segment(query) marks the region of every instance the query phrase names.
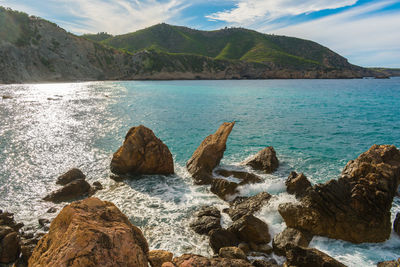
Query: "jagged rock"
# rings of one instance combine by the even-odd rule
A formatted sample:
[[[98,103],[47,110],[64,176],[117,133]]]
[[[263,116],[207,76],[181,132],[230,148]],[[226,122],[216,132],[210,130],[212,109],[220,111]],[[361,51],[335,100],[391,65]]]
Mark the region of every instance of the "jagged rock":
[[[10,227],[16,232],[17,232],[25,225],[22,223],[17,223],[14,219],[14,214],[9,212],[4,212],[0,210],[0,226],[6,226]]]
[[[393,228],[394,232],[396,232],[399,236],[400,234],[400,213],[398,213],[397,212],[396,217],[393,223]]]
[[[279,166],[279,161],[276,156],[276,152],[272,146],[265,148],[258,152],[255,156],[244,162],[244,164],[250,166],[255,169],[263,171],[267,173],[271,173],[275,171]]]
[[[238,238],[235,234],[230,231],[220,228],[222,229],[215,229],[210,231],[209,236],[210,236],[209,243],[210,241],[210,246],[214,252],[214,253],[218,253],[221,248],[224,247],[236,246],[239,242]]]
[[[162,263],[171,262],[173,258],[173,253],[163,250],[153,250],[148,253],[148,259],[152,267],[160,267],[164,264]]]
[[[332,238],[346,240],[354,243],[373,242],[382,242],[389,238],[391,230],[391,218],[390,209],[400,181],[400,152],[395,146],[383,145],[374,145],[366,152],[362,154],[355,160],[348,163],[344,169],[339,179],[329,181],[324,184],[315,185],[301,200],[300,204],[289,203],[280,205],[278,209],[287,226],[301,230],[307,231],[314,235],[326,236]]]
[[[43,227],[44,226],[50,223],[50,220],[49,220],[45,218],[40,218],[39,220],[38,218],[39,225]]]
[[[245,254],[240,248],[236,247],[224,247],[220,249],[218,254],[221,258],[236,259],[240,259],[247,260],[247,258]]]
[[[220,212],[217,208],[213,207],[204,206],[195,214],[195,218],[193,222],[190,223],[190,226],[196,233],[204,235],[208,235],[211,230],[221,228],[221,216]]]
[[[13,228],[6,226],[0,226],[0,264],[5,264],[14,262],[18,257],[20,253],[20,249],[19,240],[20,240],[18,232],[16,232]]]
[[[378,262],[377,267],[399,267],[400,265],[400,257],[399,259],[390,261]]]
[[[286,228],[285,230],[275,236],[274,236],[272,244],[273,246],[274,253],[280,256],[285,256],[286,252],[285,251],[286,245],[290,243],[296,246],[308,247],[308,246],[311,241],[313,236],[312,235],[308,233],[304,233],[296,229],[290,228]]]
[[[239,171],[233,171],[221,169],[215,171],[216,174],[227,178],[232,177],[239,179],[240,181],[237,182],[229,181],[226,179],[216,178],[212,179],[210,191],[217,195],[224,200],[229,200],[229,196],[231,196],[238,193],[237,187],[242,185],[262,182],[262,180],[259,176],[247,172]]]
[[[289,176],[285,182],[286,188],[287,186],[287,191],[289,194],[293,194],[298,198],[300,198],[306,194],[307,189],[312,187],[311,183],[310,182],[303,173],[299,174],[295,172],[291,172]]]
[[[39,241],[41,237],[40,235],[26,235],[22,236],[20,244],[21,246],[21,254],[23,262],[27,265],[28,261],[32,254],[34,249]]]
[[[257,250],[256,251],[267,254],[271,254],[273,252],[273,248],[270,245],[266,244],[261,244],[257,246]]]
[[[78,168],[73,168],[64,174],[58,177],[56,183],[61,185],[65,185],[73,181],[81,179],[85,181],[86,177],[81,170],[77,169]]]
[[[142,125],[136,127],[132,127],[128,132],[125,138],[123,145],[114,153],[110,167],[112,172],[118,174],[159,174],[168,175],[174,173],[174,167],[172,155],[166,145],[159,139],[155,135],[152,130]]]
[[[53,207],[52,207],[48,209],[47,212],[48,213],[56,213],[57,212],[57,208]]]
[[[101,183],[97,181],[95,182],[94,182],[89,191],[89,196],[93,196],[97,191],[103,190],[103,187]]]
[[[271,196],[269,193],[265,192],[261,192],[254,196],[250,197],[238,197],[232,202],[230,207],[227,211],[228,214],[234,222],[240,218],[245,215],[250,215],[258,211],[270,200]]]
[[[252,267],[252,265],[248,262],[244,260],[240,259],[215,258],[207,258],[199,255],[189,254],[184,254],[183,256],[177,257],[173,259],[173,263],[178,267],[201,267],[224,267],[228,266],[233,267]]]
[[[56,218],[52,221],[49,233],[44,236],[39,242],[29,260],[29,267],[72,266],[103,266],[107,267],[116,266],[139,267],[148,267],[148,262],[146,254],[148,253],[148,244],[141,231],[136,227],[132,225],[128,219],[115,205],[110,202],[102,201],[96,198],[88,198],[83,200],[74,202],[63,208]]]
[[[196,184],[210,184],[212,180],[212,172],[215,167],[218,166],[226,148],[226,143],[229,135],[235,123],[235,122],[230,123],[224,122],[214,134],[210,135],[204,139],[200,145],[195,151],[192,156],[188,161],[186,165],[188,171],[192,176]]]
[[[262,260],[256,259],[258,260],[254,260],[251,262],[254,267],[279,267],[279,266],[275,260],[271,259],[267,260],[269,261],[263,260]]]
[[[73,200],[88,195],[91,187],[87,181],[80,179],[71,182],[59,189],[51,193],[45,197],[44,196],[43,200],[57,203],[60,202]]]
[[[252,242],[256,244],[260,244],[269,243],[271,239],[269,232],[268,226],[266,223],[252,215],[246,215],[235,221],[228,229],[228,230],[236,235],[240,240],[248,243]]]
[[[305,248],[288,244],[286,248],[287,253],[286,254],[287,261],[284,266],[308,267],[312,266],[313,267],[347,267],[328,255],[316,249],[312,248]]]

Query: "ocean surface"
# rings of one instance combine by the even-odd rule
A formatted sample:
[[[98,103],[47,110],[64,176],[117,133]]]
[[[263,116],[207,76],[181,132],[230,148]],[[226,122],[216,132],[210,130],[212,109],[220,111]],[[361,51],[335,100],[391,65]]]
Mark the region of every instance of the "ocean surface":
[[[227,204],[208,191],[208,186],[194,186],[184,164],[204,138],[215,131],[224,121],[236,121],[221,164],[226,168],[241,169],[239,163],[266,146],[274,146],[281,164],[277,172],[271,175],[260,174],[266,180],[260,185],[242,186],[241,195],[250,196],[265,190],[275,196],[256,216],[269,223],[271,234],[275,234],[284,229],[285,225],[277,211],[278,204],[296,200],[285,192],[284,181],[291,171],[302,172],[314,183],[324,182],[338,177],[345,164],[375,144],[393,144],[400,148],[400,78],[382,80],[266,80],[244,81],[144,81],[9,85],[0,86],[0,95],[12,96],[12,99],[0,99],[0,209],[14,212],[17,221],[23,221],[28,229],[39,229],[38,218],[53,216],[45,212],[54,205],[60,210],[65,204],[55,205],[41,200],[47,193],[58,188],[54,181],[59,175],[74,167],[80,168],[87,176],[89,182],[100,181],[106,189],[97,193],[96,197],[114,202],[144,233],[152,249],[167,249],[178,255],[185,253],[212,254],[207,238],[191,231],[188,225],[193,213],[202,205],[213,205],[222,210]],[[174,157],[176,176],[144,176],[118,183],[110,179],[109,165],[112,155],[122,143],[128,128],[141,124],[148,126],[169,147]],[[327,253],[349,266],[375,266],[378,261],[398,259],[400,255],[400,238],[393,233],[386,243],[356,245],[346,242],[316,236],[310,245]],[[393,203],[392,218],[400,209],[400,201],[397,197]],[[231,223],[226,214],[222,219],[225,226]]]

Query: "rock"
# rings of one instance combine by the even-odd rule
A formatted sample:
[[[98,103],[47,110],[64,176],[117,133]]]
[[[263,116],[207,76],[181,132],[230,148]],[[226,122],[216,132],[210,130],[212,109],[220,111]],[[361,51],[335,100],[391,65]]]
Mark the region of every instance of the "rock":
[[[400,265],[400,257],[399,259],[390,261],[378,262],[377,267],[399,267]]]
[[[91,187],[90,186],[85,180],[80,179],[71,182],[59,189],[51,193],[45,197],[44,196],[43,200],[57,203],[60,202],[73,200],[88,195]]]
[[[275,260],[271,259],[267,260],[269,261],[263,260],[254,260],[251,262],[253,266],[258,267],[279,267],[279,266]]]
[[[43,227],[51,222],[50,221],[50,220],[44,218],[40,218],[39,220],[38,218],[39,225]]]
[[[86,177],[81,170],[77,169],[78,168],[73,168],[64,174],[58,177],[56,183],[61,185],[65,185],[73,181],[81,179],[85,181]]]
[[[132,127],[128,132],[126,136],[123,144],[114,154],[111,163],[111,172],[118,174],[157,174],[168,175],[174,173],[174,165],[172,155],[166,145],[159,139],[155,135],[152,130],[142,125],[136,127]]]
[[[148,259],[152,267],[160,267],[166,262],[171,262],[173,258],[173,253],[163,250],[153,250],[148,253]]]
[[[38,236],[33,236],[27,239],[25,235],[21,240],[20,244],[21,246],[21,257],[22,255],[23,262],[27,264],[29,259],[31,256],[33,252],[33,251],[40,239],[40,237]]]
[[[208,258],[198,255],[189,254],[185,254],[181,256],[173,259],[173,263],[178,267],[214,267],[227,267],[225,266],[234,267],[252,267],[252,265],[248,262],[244,260],[240,259],[215,258]]]
[[[250,197],[239,197],[234,200],[231,204],[231,206],[227,211],[228,214],[234,222],[240,218],[245,215],[250,215],[258,211],[270,200],[271,196],[269,193],[265,192],[261,192],[254,196]]]
[[[272,146],[265,148],[258,152],[255,156],[244,162],[244,164],[250,166],[255,169],[263,171],[267,173],[271,173],[275,171],[279,166],[279,161],[276,156],[276,152]]]
[[[240,171],[236,171],[223,169],[219,169],[215,171],[216,174],[225,177],[232,177],[242,180],[238,183],[241,185],[247,184],[258,183],[262,182],[264,180],[259,176],[248,172]]]
[[[16,232],[17,232],[25,225],[22,223],[17,223],[14,219],[14,215],[13,213],[5,212],[1,211],[3,212],[0,212],[0,226],[7,226],[11,228]]]
[[[240,259],[247,260],[247,258],[245,254],[240,248],[236,247],[224,247],[219,250],[219,255],[221,258],[236,259]]]
[[[273,248],[270,245],[266,244],[260,244],[259,246],[258,244],[258,248],[257,251],[263,253],[267,254],[271,254],[273,252]]]
[[[390,211],[393,199],[396,193],[400,179],[400,152],[395,146],[383,145],[374,145],[366,152],[362,154],[355,160],[348,163],[344,169],[339,179],[329,181],[324,184],[315,185],[301,200],[300,204],[281,204],[278,209],[288,227],[310,232],[311,234],[349,241],[354,243],[373,242],[382,242],[389,238],[391,231],[391,216]]]
[[[39,242],[29,260],[29,267],[60,266],[129,266],[133,267],[148,266],[147,258],[148,248],[148,244],[142,233],[138,228],[131,224],[127,217],[119,211],[117,207],[110,202],[100,200],[96,198],[90,198],[74,202],[63,208],[56,218],[52,221],[49,233],[44,236]]]
[[[291,228],[286,228],[285,230],[275,236],[274,236],[272,244],[273,245],[273,249],[276,255],[283,256],[285,256],[286,252],[285,251],[286,245],[290,243],[296,246],[308,247],[308,246],[311,241],[313,236],[312,235],[308,233],[304,233],[298,230]]]
[[[238,245],[239,241],[236,235],[234,234],[230,231],[220,228],[222,229],[215,229],[209,232],[210,239],[209,242],[210,242],[210,246],[214,252],[214,253],[218,253],[221,248],[223,247],[227,247],[234,246]]]
[[[226,143],[229,135],[235,123],[235,122],[230,123],[224,122],[215,133],[206,137],[200,145],[195,151],[192,156],[189,160],[186,165],[188,171],[192,176],[196,184],[210,184],[212,180],[212,172],[215,167],[218,166],[226,148]]]
[[[53,207],[52,207],[48,209],[47,212],[48,213],[56,213],[57,212],[57,208]]]
[[[20,252],[20,248],[19,241],[20,241],[18,232],[14,231],[15,230],[10,227],[6,226],[0,226],[0,264],[5,264],[14,262],[19,256]]]
[[[111,179],[117,182],[121,182],[125,180],[127,178],[121,175],[117,175],[111,174],[110,176],[110,180]]]
[[[161,267],[177,267],[171,262],[166,262],[164,263],[163,263]]]
[[[306,193],[307,189],[312,187],[311,183],[310,182],[303,173],[299,174],[295,172],[291,172],[289,176],[285,182],[285,184],[287,188],[287,192],[290,194],[295,194],[296,197],[299,198],[303,197]]]
[[[393,228],[394,232],[396,232],[399,236],[400,234],[400,213],[398,213],[397,212],[396,217],[393,223]]]
[[[2,99],[12,99],[12,96],[6,95],[4,95],[3,94]]]
[[[89,196],[93,196],[97,191],[103,190],[103,187],[101,183],[97,181],[96,182],[95,181],[89,191]]]
[[[196,233],[204,235],[208,235],[211,230],[221,228],[221,216],[220,212],[217,208],[205,206],[200,209],[195,215],[196,216],[194,221],[190,223],[190,226]]]
[[[287,261],[284,266],[308,267],[312,266],[315,267],[347,267],[328,255],[316,249],[312,248],[305,248],[288,244],[286,250],[287,251],[286,255]]]
[[[238,245],[238,249],[239,248],[246,254],[250,252],[250,248],[248,244],[244,242],[242,242]]]
[[[268,226],[266,223],[252,215],[246,215],[235,221],[228,229],[231,232],[238,236],[240,240],[248,243],[253,242],[256,244],[260,244],[269,243],[271,239],[269,232]]]

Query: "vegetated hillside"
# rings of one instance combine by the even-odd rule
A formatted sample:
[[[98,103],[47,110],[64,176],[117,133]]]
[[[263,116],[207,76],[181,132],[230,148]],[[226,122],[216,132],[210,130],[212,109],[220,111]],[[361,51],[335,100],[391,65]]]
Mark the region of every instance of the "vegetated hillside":
[[[400,68],[370,68],[371,70],[383,73],[384,75],[394,77],[400,77]]]
[[[163,24],[158,25],[133,33],[114,37],[105,33],[84,35],[80,37],[67,32],[55,24],[37,17],[29,16],[24,13],[0,7],[0,83],[103,80],[160,79],[250,79],[273,78],[359,78],[365,76],[384,76],[384,74],[349,64],[344,58],[313,42],[292,38],[262,34],[244,29],[229,29],[207,32]]]

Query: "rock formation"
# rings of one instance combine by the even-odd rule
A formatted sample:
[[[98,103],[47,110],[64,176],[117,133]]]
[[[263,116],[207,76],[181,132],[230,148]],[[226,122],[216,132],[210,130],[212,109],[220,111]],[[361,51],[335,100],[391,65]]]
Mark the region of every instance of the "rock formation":
[[[20,241],[19,234],[15,230],[10,227],[6,226],[0,226],[0,264],[5,264],[12,263],[18,259],[21,250],[19,242]]]
[[[244,164],[250,166],[255,169],[258,170],[264,171],[266,173],[271,173],[275,171],[279,166],[279,161],[276,156],[276,152],[272,146],[265,148],[258,152],[255,156],[244,162]]]
[[[221,216],[220,212],[217,208],[213,207],[204,206],[195,214],[195,218],[190,224],[190,226],[196,233],[204,235],[208,235],[211,230],[217,229],[221,228]]]
[[[396,232],[400,237],[400,213],[397,213],[395,219],[393,223],[393,228],[394,232]]]
[[[286,251],[285,249],[287,244],[292,244],[296,246],[308,247],[308,246],[311,241],[313,236],[308,233],[305,233],[293,228],[286,228],[285,230],[275,236],[274,236],[272,244],[273,246],[274,253],[280,256],[284,256],[286,255]]]
[[[195,151],[192,156],[187,163],[186,166],[189,172],[192,176],[196,184],[210,184],[212,180],[212,172],[215,167],[218,166],[226,148],[226,143],[229,135],[235,123],[235,122],[230,123],[224,122],[215,133],[206,137],[200,145]]]
[[[211,230],[209,233],[210,241],[209,239],[210,246],[214,252],[214,253],[218,253],[221,248],[223,247],[227,247],[236,246],[239,244],[239,240],[237,236],[237,235],[226,229],[219,228],[217,229]]]
[[[96,198],[89,198],[84,200],[75,202],[63,208],[56,218],[52,221],[49,233],[44,236],[39,242],[29,260],[29,267],[62,266],[117,266],[148,267],[147,259],[148,247],[147,242],[142,233],[139,229],[131,224],[126,216],[120,212],[116,206],[109,202],[102,201]]]
[[[400,265],[400,258],[396,260],[388,261],[378,262],[377,267],[399,267]]]
[[[286,248],[287,253],[286,254],[287,262],[286,260],[285,266],[308,267],[346,267],[345,265],[339,262],[328,255],[316,249],[312,248],[304,248],[299,246],[295,246],[289,243]]]
[[[207,267],[224,267],[228,266],[233,267],[253,267],[250,263],[244,260],[240,259],[216,258],[208,258],[198,255],[189,254],[185,254],[181,256],[173,259],[173,263],[178,267],[198,267],[202,266]]]
[[[86,196],[89,194],[91,187],[89,183],[82,179],[78,179],[80,180],[75,180],[67,184],[61,188],[53,192],[52,192],[43,198],[43,200],[58,203],[58,202],[69,201],[74,200],[81,197]]]
[[[246,215],[250,215],[258,211],[270,200],[271,196],[269,193],[265,192],[261,192],[254,196],[250,197],[237,197],[231,204],[230,208],[226,211],[233,221],[239,220],[242,216]]]
[[[86,177],[81,170],[77,169],[78,168],[73,168],[64,174],[58,177],[56,183],[61,185],[65,185],[73,181],[81,179],[85,181]]]
[[[171,262],[173,258],[173,253],[163,250],[153,250],[148,253],[148,261],[149,261],[151,266],[154,267],[161,267],[163,263],[167,262]]]
[[[111,163],[111,172],[118,174],[157,174],[168,175],[174,173],[174,167],[172,155],[166,145],[154,135],[153,131],[142,125],[136,127],[132,127],[128,132],[126,136],[123,144],[114,154]]]
[[[285,182],[285,184],[287,188],[287,192],[290,194],[295,194],[296,197],[299,198],[303,197],[306,193],[307,189],[312,187],[311,183],[310,182],[303,173],[299,174],[295,172],[291,172],[289,176]]]
[[[233,222],[233,224],[227,229],[231,232],[237,235],[240,240],[250,243],[261,244],[265,244],[270,242],[271,238],[269,232],[268,226],[266,223],[252,215],[246,215]]]
[[[349,241],[354,243],[373,242],[382,242],[389,238],[391,230],[391,220],[390,209],[399,184],[400,176],[400,152],[395,146],[383,145],[374,145],[369,150],[347,164],[338,180],[333,180],[315,186],[307,191],[306,195],[302,198],[300,204],[283,204],[279,205],[279,211],[288,226],[297,229],[307,231],[314,235],[319,235]]]
[[[221,258],[236,259],[240,259],[247,260],[246,254],[239,248],[237,247],[224,247],[219,250],[219,253],[218,253]]]

